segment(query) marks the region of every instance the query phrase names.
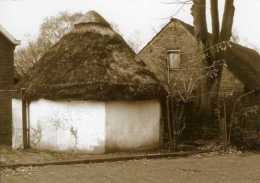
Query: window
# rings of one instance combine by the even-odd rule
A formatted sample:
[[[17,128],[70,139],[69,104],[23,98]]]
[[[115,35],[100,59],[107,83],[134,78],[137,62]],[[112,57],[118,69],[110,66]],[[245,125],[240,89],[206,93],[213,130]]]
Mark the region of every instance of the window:
[[[181,57],[180,50],[178,49],[171,49],[173,50],[168,50],[168,56],[167,65],[168,69],[176,69],[180,68]]]

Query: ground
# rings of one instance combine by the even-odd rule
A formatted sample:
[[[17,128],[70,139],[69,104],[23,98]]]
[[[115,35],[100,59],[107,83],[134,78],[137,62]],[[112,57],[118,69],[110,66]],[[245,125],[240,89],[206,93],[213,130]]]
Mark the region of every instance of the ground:
[[[2,170],[1,183],[44,183],[48,182],[63,183],[85,183],[89,182],[94,183],[119,183],[123,182],[130,183],[155,183],[159,182],[168,183],[260,183],[260,154],[254,153],[235,153],[229,154],[209,153],[211,154],[195,155],[187,158],[169,159],[145,160],[126,161],[120,162],[91,164],[71,165],[65,166],[65,165],[28,168],[21,168],[14,170],[6,169]]]
[[[124,152],[110,153],[103,155],[104,154],[97,155],[93,155],[80,152],[63,152],[47,151],[41,150],[41,151],[33,149],[23,150],[13,150],[10,148],[2,146],[0,146],[0,165],[19,164],[23,163],[21,164],[27,163],[25,164],[38,163],[43,163],[57,161],[64,161],[88,159],[104,158],[111,158],[121,156],[135,155],[139,155],[148,154],[145,152]],[[159,151],[155,151],[153,152],[157,152]]]

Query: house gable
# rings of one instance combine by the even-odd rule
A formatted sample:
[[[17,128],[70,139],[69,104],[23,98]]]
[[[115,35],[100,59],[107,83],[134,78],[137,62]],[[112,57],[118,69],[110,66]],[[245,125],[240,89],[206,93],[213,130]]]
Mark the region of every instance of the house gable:
[[[138,57],[144,61],[150,70],[156,74],[159,79],[163,84],[167,84],[167,67],[166,62],[168,58],[167,51],[171,49],[180,49],[181,53],[181,64],[189,67],[195,64],[198,69],[198,67],[203,68],[203,66],[199,58],[202,54],[202,48],[200,48],[196,39],[194,35],[194,28],[190,25],[183,22],[177,19],[172,19],[143,49],[139,52]],[[235,90],[240,92],[244,90],[244,84],[234,76],[235,75],[226,68],[224,68],[223,72],[221,85],[220,91],[223,93],[233,93]]]
[[[179,49],[183,53],[190,53],[188,54],[181,54],[181,64],[185,64],[191,58],[195,56],[200,52],[195,39],[190,32],[186,30],[184,26],[178,21],[172,20],[139,52],[138,57],[143,60],[151,71],[154,72],[162,83],[166,84],[167,80],[167,62],[168,56],[167,54],[168,50]]]

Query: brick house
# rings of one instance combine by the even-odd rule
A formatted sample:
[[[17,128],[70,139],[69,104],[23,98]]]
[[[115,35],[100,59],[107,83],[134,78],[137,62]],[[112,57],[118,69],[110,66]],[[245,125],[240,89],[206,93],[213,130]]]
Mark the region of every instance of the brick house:
[[[143,60],[152,72],[154,72],[159,79],[163,84],[167,84],[167,66],[166,61],[169,57],[169,51],[174,50],[179,50],[180,56],[180,60],[179,67],[191,64],[191,62],[200,62],[200,59],[190,59],[193,58],[197,58],[202,51],[195,38],[194,27],[178,19],[172,18],[168,24],[162,28],[160,32],[137,54],[137,57]],[[220,93],[231,94],[235,91],[239,93],[254,90],[256,90],[255,94],[250,96],[251,105],[260,104],[260,96],[259,92],[260,86],[260,56],[258,52],[254,50],[232,42],[232,48],[229,49],[224,53],[226,58],[225,62],[226,67],[224,67],[220,89]]]
[[[167,25],[163,27],[159,33],[137,54],[137,57],[145,62],[149,69],[156,74],[161,83],[167,86],[168,80],[168,67],[167,63],[171,58],[171,53],[179,53],[179,57],[174,65],[177,69],[172,72],[171,76],[173,81],[177,76],[177,79],[182,79],[182,73],[178,70],[187,67],[192,67],[193,64],[197,62],[197,69],[204,67],[201,63],[201,59],[198,59],[202,51],[196,39],[194,31],[194,27],[180,20],[172,18]],[[258,52],[254,50],[235,43],[231,43],[232,47],[226,50],[223,54],[225,54],[225,65],[220,86],[220,95],[231,96],[238,98],[237,96],[244,96],[251,92],[251,94],[241,99],[243,106],[254,107],[260,105],[260,56]],[[190,106],[194,114],[197,112],[195,106]],[[200,104],[200,100],[194,100],[196,106]],[[204,93],[196,93],[197,91],[201,92],[201,90],[195,90],[195,95],[199,95]],[[255,119],[250,119],[251,123],[255,125]],[[173,94],[175,91],[176,87],[170,90]],[[232,95],[237,92],[237,95]],[[189,75],[191,73],[185,73]],[[196,122],[195,124],[200,124]],[[192,130],[193,126],[191,126]]]
[[[14,51],[15,47],[19,44],[19,41],[17,40],[0,25],[0,145],[11,145],[12,143],[12,106],[11,97],[10,93],[9,93],[4,90],[8,90],[12,89],[14,80]]]
[[[173,50],[178,50],[180,54],[180,61],[177,65],[178,68],[187,67],[197,62],[197,67],[199,63],[202,68],[201,60],[199,59],[195,59],[200,57],[202,50],[199,46],[194,33],[194,28],[190,25],[180,20],[172,18],[167,25],[163,27],[161,31],[138,53],[138,57],[143,60],[150,69],[150,70],[154,72],[161,82],[165,84],[167,83],[167,60],[169,57],[169,53]],[[221,88],[221,92],[227,93],[229,94],[235,91],[243,91],[245,86],[236,76],[225,67],[224,68],[222,77]],[[176,74],[178,73],[178,69],[175,70]]]

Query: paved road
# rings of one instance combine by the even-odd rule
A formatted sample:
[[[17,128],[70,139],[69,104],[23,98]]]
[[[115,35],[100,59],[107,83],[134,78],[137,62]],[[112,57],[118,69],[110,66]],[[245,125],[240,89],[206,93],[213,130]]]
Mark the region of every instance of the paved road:
[[[0,183],[81,183],[162,183],[260,183],[260,155],[255,154],[239,155],[232,155],[218,156],[214,155],[198,156],[186,158],[174,159],[146,160],[142,160],[122,162],[106,163],[84,165],[56,166],[50,166],[38,168],[21,168],[16,171],[8,170],[3,170]]]

